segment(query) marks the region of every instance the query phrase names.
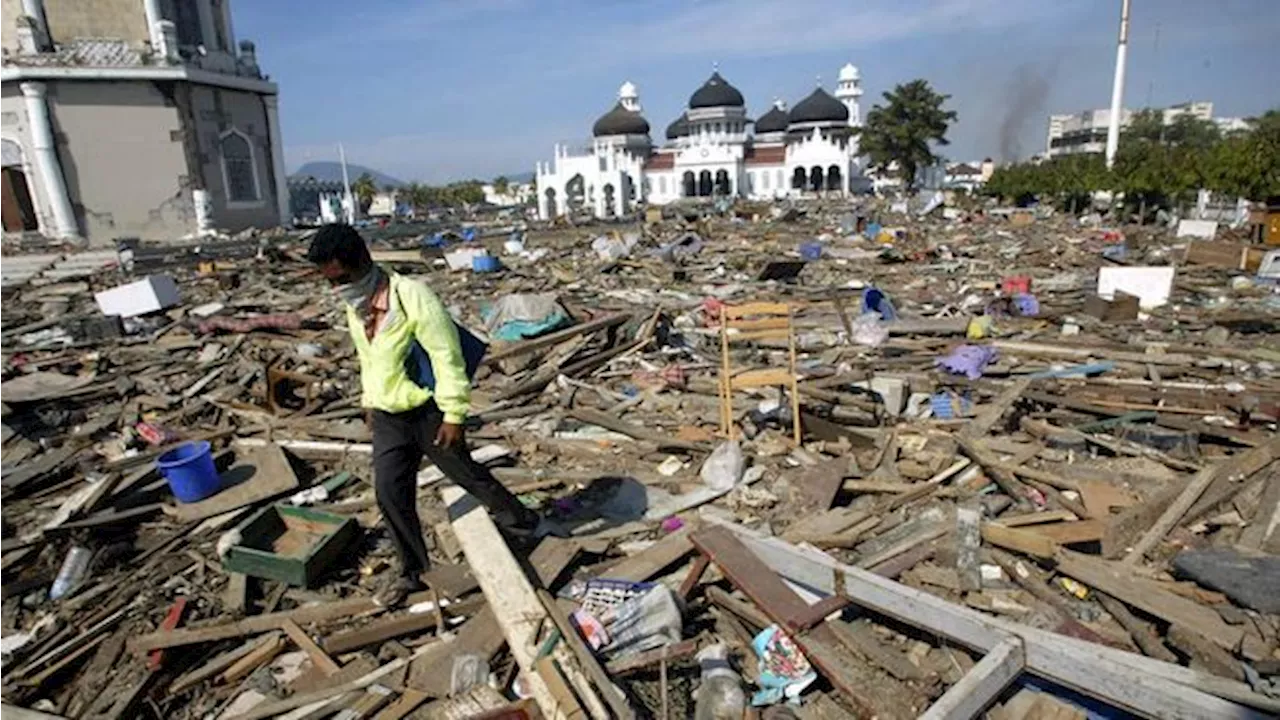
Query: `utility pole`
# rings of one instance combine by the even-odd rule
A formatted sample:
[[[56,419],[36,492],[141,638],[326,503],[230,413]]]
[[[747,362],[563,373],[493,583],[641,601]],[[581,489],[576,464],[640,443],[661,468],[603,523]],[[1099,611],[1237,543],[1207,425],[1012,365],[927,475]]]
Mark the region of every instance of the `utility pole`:
[[[1120,127],[1120,116],[1123,111],[1123,101],[1130,7],[1130,0],[1122,0],[1121,18],[1108,130],[1105,156],[1106,168],[1112,168],[1117,150]]]

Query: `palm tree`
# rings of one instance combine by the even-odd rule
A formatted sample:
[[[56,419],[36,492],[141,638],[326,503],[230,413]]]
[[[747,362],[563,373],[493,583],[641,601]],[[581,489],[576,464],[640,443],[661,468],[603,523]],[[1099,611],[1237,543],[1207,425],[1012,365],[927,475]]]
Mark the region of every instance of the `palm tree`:
[[[358,200],[360,205],[361,213],[367,212],[372,203],[374,197],[378,192],[375,181],[369,173],[362,173],[352,184],[351,190]]]
[[[509,180],[504,176],[498,176],[493,183],[494,193],[499,196],[506,196],[510,188]]]

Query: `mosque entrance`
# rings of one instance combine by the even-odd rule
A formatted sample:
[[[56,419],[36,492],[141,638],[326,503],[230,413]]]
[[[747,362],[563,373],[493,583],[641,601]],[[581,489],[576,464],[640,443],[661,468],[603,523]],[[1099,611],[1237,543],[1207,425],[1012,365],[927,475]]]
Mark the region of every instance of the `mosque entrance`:
[[[605,207],[605,217],[613,217],[615,214],[615,189],[612,183],[603,186],[603,196]]]
[[[550,218],[556,218],[559,214],[557,204],[556,192],[554,188],[547,188],[545,193],[547,209],[547,216]]]
[[[840,167],[836,165],[833,165],[828,168],[826,182],[826,189],[830,191],[841,191],[844,189],[842,175]]]
[[[586,202],[585,181],[582,175],[579,173],[573,176],[566,184],[565,188],[566,198],[566,204],[569,211],[577,211],[583,208]]]
[[[810,171],[810,190],[817,192],[822,190],[824,186],[823,181],[823,169],[819,166],[814,166]]]
[[[730,194],[730,184],[729,175],[726,170],[721,169],[716,172],[715,179],[715,186],[714,191],[717,196],[726,196]]]
[[[38,221],[27,177],[24,171],[24,158],[21,145],[6,138],[3,142],[3,185],[0,197],[2,201],[3,229],[7,232],[38,231]]]

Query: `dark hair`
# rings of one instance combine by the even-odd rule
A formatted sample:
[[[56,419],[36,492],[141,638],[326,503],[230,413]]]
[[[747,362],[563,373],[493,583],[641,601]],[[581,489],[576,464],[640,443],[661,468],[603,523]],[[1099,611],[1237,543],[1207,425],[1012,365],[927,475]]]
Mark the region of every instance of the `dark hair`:
[[[314,264],[321,265],[336,260],[345,268],[351,270],[359,270],[368,266],[372,261],[369,251],[363,238],[352,226],[344,223],[333,223],[322,226],[313,238],[306,258]]]

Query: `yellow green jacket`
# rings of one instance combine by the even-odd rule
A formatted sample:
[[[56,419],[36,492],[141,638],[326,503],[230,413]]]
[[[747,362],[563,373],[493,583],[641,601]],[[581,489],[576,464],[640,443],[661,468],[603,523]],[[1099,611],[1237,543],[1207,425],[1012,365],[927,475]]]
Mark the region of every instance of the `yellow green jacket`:
[[[387,322],[370,342],[367,338],[363,320],[353,308],[347,307],[349,330],[360,362],[363,406],[388,412],[403,412],[424,405],[433,395],[431,390],[419,386],[406,374],[405,363],[411,339],[416,339],[429,356],[436,384],[434,397],[447,423],[462,424],[469,410],[470,388],[456,325],[438,296],[425,285],[394,273],[388,273],[390,285]]]

